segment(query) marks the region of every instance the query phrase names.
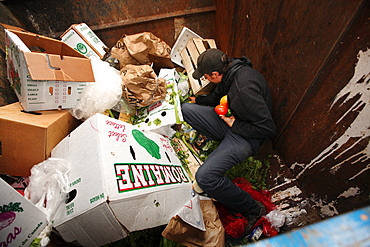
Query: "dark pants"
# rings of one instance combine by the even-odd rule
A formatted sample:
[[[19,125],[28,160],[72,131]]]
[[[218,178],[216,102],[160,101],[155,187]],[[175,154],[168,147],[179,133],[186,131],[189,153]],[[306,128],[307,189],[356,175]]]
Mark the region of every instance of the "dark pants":
[[[195,177],[198,184],[201,189],[210,196],[231,209],[244,215],[253,214],[257,213],[259,208],[253,199],[250,194],[239,188],[224,176],[225,172],[246,159],[249,156],[253,154],[253,150],[259,149],[256,144],[252,146],[251,143],[239,135],[232,132],[230,127],[214,112],[214,108],[191,103],[183,103],[182,109],[184,120],[200,133],[214,140],[220,140],[221,142],[217,149],[212,152],[202,165],[198,169]]]

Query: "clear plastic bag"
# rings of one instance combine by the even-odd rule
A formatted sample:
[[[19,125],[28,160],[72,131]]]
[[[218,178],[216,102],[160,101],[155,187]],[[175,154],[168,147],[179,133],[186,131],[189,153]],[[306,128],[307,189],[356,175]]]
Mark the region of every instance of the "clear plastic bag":
[[[116,105],[121,98],[122,94],[122,80],[120,74],[118,70],[110,66],[109,63],[96,58],[91,58],[91,62],[95,78],[95,82],[89,82],[82,92],[80,101],[76,105],[75,107],[70,110],[71,114],[77,119],[81,120],[85,120],[97,113],[104,113],[105,110],[110,109]]]
[[[119,119],[126,122],[129,122],[132,115],[136,114],[137,109],[133,106],[127,102],[127,100],[123,97],[121,97],[121,98],[118,102],[112,109],[113,110],[120,113],[119,115]]]

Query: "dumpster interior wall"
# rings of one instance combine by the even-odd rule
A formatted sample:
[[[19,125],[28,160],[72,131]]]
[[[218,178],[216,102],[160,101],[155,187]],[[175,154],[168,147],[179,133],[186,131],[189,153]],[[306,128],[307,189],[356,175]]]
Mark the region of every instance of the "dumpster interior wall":
[[[220,49],[232,56],[246,56],[250,58],[255,68],[265,76],[271,87],[273,98],[273,115],[278,128],[278,134],[272,142],[273,148],[278,154],[275,158],[279,166],[272,176],[276,201],[283,205],[283,197],[296,202],[297,212],[304,208],[308,210],[313,221],[369,205],[369,172],[370,148],[369,70],[370,44],[369,31],[370,2],[366,0],[337,0],[327,1],[305,0],[286,1],[250,0],[201,0],[148,1],[140,2],[132,0],[120,1],[93,1],[89,0],[73,1],[39,0],[35,1],[5,0],[0,3],[0,22],[21,27],[29,31],[52,37],[57,38],[72,24],[85,22],[108,47],[112,47],[123,35],[149,31],[172,46],[184,25],[204,38],[213,38]],[[3,30],[0,30],[1,55],[0,60],[0,106],[18,101],[6,78],[6,69]]]
[[[219,0],[216,5],[216,39],[220,48],[233,56],[248,56],[260,72],[267,78],[273,93],[273,113],[278,129],[278,134],[274,142],[274,148],[279,152],[293,177],[286,182],[287,187],[293,187],[292,182],[298,182],[301,190],[305,192],[311,205],[319,210],[320,216],[324,218],[369,205],[369,173],[370,154],[369,143],[370,138],[369,123],[370,115],[369,103],[370,44],[369,32],[370,2],[365,0],[345,1],[316,1],[312,0],[284,1],[231,1]]]

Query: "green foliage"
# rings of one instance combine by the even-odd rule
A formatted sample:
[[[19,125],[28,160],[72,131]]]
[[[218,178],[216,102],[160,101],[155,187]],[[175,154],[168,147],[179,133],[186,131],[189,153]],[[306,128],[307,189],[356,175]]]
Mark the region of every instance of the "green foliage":
[[[159,247],[182,247],[184,246],[176,242],[170,240],[163,237],[161,240]]]
[[[269,157],[263,161],[263,162],[251,156],[244,161],[239,164],[234,166],[233,168],[226,172],[225,176],[232,180],[237,177],[244,177],[252,184],[253,188],[257,190],[262,189],[268,189],[266,183],[267,176],[270,169],[270,162]]]
[[[152,228],[134,232],[130,233],[127,237],[121,240],[102,246],[105,247],[156,247],[161,246],[162,238],[161,234],[166,226],[160,226],[158,227]],[[172,247],[171,245],[165,246],[165,245],[161,247]]]
[[[188,166],[188,162],[189,163],[187,160],[189,156],[185,151],[181,150],[181,149],[178,142],[173,139],[171,139],[171,145],[174,149],[176,152],[177,156],[179,159],[182,165],[182,166],[192,181],[194,178]]]
[[[134,125],[141,123],[147,118],[146,111],[146,109],[149,107],[137,107],[137,113],[131,116],[130,119],[130,123]]]

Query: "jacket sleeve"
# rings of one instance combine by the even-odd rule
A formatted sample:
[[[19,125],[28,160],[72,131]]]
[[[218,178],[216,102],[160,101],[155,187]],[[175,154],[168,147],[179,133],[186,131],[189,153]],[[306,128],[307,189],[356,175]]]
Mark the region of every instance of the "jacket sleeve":
[[[196,103],[200,105],[215,106],[217,106],[219,103],[221,97],[220,96],[220,89],[221,89],[220,85],[217,85],[215,89],[212,93],[205,96],[198,96],[196,99]]]

